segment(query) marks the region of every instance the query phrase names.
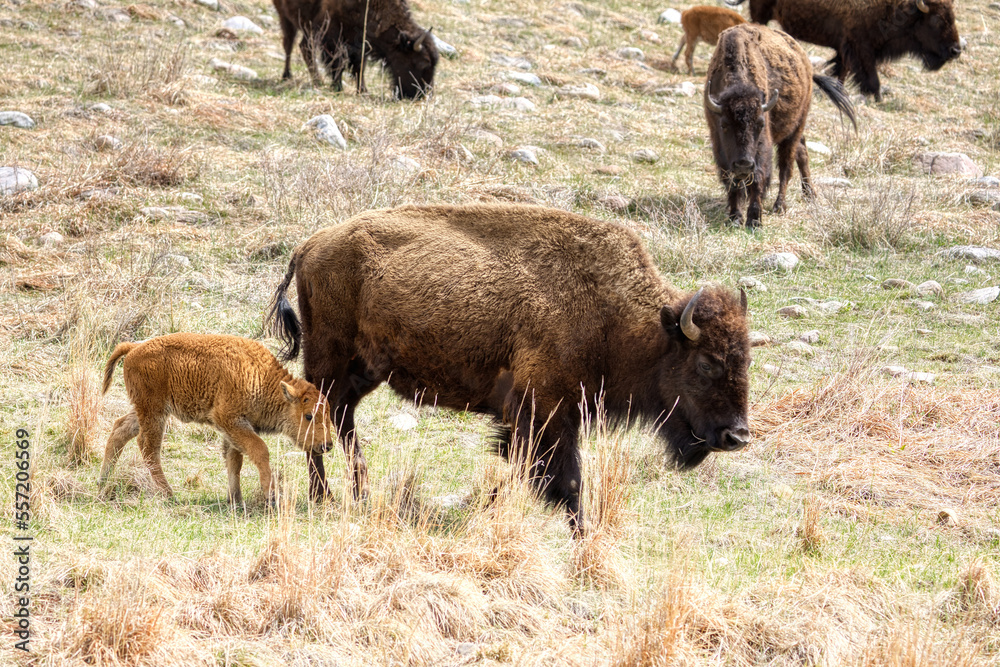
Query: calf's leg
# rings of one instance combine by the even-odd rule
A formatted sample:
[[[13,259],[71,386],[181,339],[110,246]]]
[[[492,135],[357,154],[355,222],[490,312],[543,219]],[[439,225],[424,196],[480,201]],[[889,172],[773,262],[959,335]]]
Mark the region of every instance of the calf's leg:
[[[228,483],[228,499],[231,504],[235,506],[239,506],[243,504],[240,480],[240,476],[243,463],[243,455],[232,443],[225,435],[224,437],[223,452],[226,464]]]
[[[107,482],[113,468],[126,444],[140,434],[140,427],[137,415],[134,410],[116,421],[107,442],[100,475],[99,486],[104,486]]]
[[[231,441],[233,448],[237,449],[251,461],[258,469],[260,478],[261,488],[268,502],[274,502],[276,492],[275,483],[269,462],[269,452],[266,444],[253,430],[248,424],[241,423],[241,419],[220,415],[217,411],[212,413],[212,421]]]
[[[138,442],[141,454],[149,469],[154,483],[159,490],[169,498],[174,494],[167,481],[163,471],[160,456],[161,452],[162,440],[166,420],[164,415],[138,415],[140,430]]]

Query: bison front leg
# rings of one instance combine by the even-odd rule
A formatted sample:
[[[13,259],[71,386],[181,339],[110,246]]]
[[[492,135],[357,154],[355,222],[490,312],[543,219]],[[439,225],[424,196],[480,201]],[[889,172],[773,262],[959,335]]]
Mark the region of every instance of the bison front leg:
[[[238,507],[243,505],[243,501],[240,480],[240,476],[243,463],[243,455],[231,442],[228,438],[224,436],[223,445],[223,454],[226,465],[228,485],[228,499],[231,505]]]
[[[743,226],[744,220],[742,208],[746,195],[746,188],[740,183],[731,183],[727,185],[728,205],[728,216],[731,223],[735,226]]]
[[[212,419],[214,424],[232,444],[232,448],[241,452],[241,464],[243,455],[247,456],[259,471],[261,489],[266,499],[270,504],[274,504],[276,500],[276,480],[272,473],[269,460],[269,453],[266,443],[247,425],[241,423],[241,419],[213,414]],[[227,466],[229,461],[227,455]]]
[[[315,49],[319,44],[317,36],[313,33],[305,30],[303,36],[300,42],[300,50],[313,84],[316,88],[320,86],[322,82],[315,60]]]
[[[873,96],[876,102],[882,102],[880,83],[877,67],[873,54],[869,57],[863,57],[855,45],[845,45],[843,55],[845,69],[852,73],[854,79],[858,86],[861,93],[867,96]]]
[[[779,178],[778,193],[772,209],[775,214],[781,214],[785,212],[787,187],[791,177],[792,169],[799,157],[801,133],[795,133],[789,138],[778,144],[778,160]],[[806,157],[805,171],[801,172],[802,163],[799,162],[800,171],[803,175],[803,182],[808,184],[808,163]]]
[[[801,178],[803,196],[808,199],[812,199],[815,194],[812,186],[808,158],[808,150],[806,146],[806,142],[803,135],[800,139],[796,151],[796,161]]]
[[[282,33],[283,45],[285,56],[284,70],[281,79],[286,80],[291,78],[290,64],[292,51],[297,30],[292,22],[285,17],[279,15],[279,20]]]

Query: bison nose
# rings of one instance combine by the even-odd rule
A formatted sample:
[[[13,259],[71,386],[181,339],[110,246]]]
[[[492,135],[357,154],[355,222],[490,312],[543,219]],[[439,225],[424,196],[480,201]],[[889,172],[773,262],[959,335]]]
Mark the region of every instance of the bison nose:
[[[733,170],[739,172],[744,173],[748,172],[752,170],[754,166],[754,162],[748,159],[743,158],[738,160],[734,161],[733,166]]]
[[[958,57],[962,52],[965,45],[961,42],[952,46],[950,50],[952,57]],[[964,37],[963,40],[964,43]]]
[[[720,439],[723,449],[727,451],[734,451],[742,448],[748,444],[751,436],[749,430],[745,427],[741,427],[734,429],[724,429],[721,434]]]

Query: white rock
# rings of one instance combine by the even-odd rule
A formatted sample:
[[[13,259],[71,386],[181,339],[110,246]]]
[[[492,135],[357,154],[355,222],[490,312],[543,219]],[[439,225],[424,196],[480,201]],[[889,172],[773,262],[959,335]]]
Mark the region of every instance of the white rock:
[[[800,260],[794,253],[788,252],[771,253],[765,256],[761,259],[761,263],[765,268],[774,269],[778,269],[786,271],[791,271],[799,264]]]
[[[967,154],[960,153],[925,152],[917,155],[913,161],[926,173],[934,175],[941,175],[956,174],[974,177],[982,176],[982,171],[971,159]]]
[[[743,276],[737,281],[738,286],[748,291],[766,292],[767,289],[766,285],[756,278],[748,276]]]
[[[854,187],[852,183],[849,179],[844,178],[826,177],[822,177],[814,179],[814,183],[818,186],[843,189]]]
[[[1000,260],[1000,250],[989,248],[973,246],[957,246],[936,253],[954,259],[963,259],[975,261]]]
[[[807,149],[813,152],[826,156],[832,155],[832,150],[825,145],[819,142],[815,141],[806,141],[806,145]]]
[[[504,79],[516,81],[523,84],[537,87],[542,85],[542,81],[537,75],[527,72],[512,70],[508,70],[501,73],[501,75]]]
[[[604,208],[610,210],[621,213],[626,212],[630,206],[630,200],[620,194],[611,193],[598,197],[595,201]]]
[[[933,384],[936,378],[934,374],[925,372],[912,372],[906,377],[910,382],[914,383]]]
[[[988,273],[981,268],[973,265],[966,265],[964,268],[964,273],[967,275],[980,276],[984,276]]]
[[[814,330],[807,331],[800,334],[797,339],[800,341],[813,345],[819,342],[821,337],[819,330],[814,329]]]
[[[151,219],[158,220],[170,219],[173,215],[169,209],[162,207],[144,207],[139,210],[141,215]]]
[[[388,422],[396,429],[402,431],[407,431],[415,429],[418,425],[418,421],[414,416],[407,413],[399,413],[389,418]]]
[[[439,53],[450,59],[456,58],[458,55],[457,49],[455,47],[441,39],[432,32],[431,36],[436,47]]]
[[[87,107],[92,111],[103,113],[108,113],[112,111],[112,108],[108,104],[104,103],[97,103]]]
[[[492,57],[491,61],[500,65],[525,70],[530,70],[532,66],[531,62],[525,58],[521,57],[515,57],[498,54]]]
[[[539,165],[535,150],[530,147],[521,147],[514,150],[509,154],[512,159],[533,165]]]
[[[579,148],[592,149],[602,153],[606,152],[606,147],[599,141],[593,138],[584,137],[578,140],[576,144]]]
[[[777,376],[781,374],[781,368],[775,365],[771,364],[762,364],[762,370],[766,373],[773,376]]]
[[[662,41],[658,34],[653,31],[644,29],[639,31],[640,37],[645,40],[659,45]]]
[[[904,366],[891,365],[882,368],[882,373],[888,375],[892,377],[901,377],[907,375],[909,372]]]
[[[566,85],[559,88],[557,94],[561,97],[587,99],[596,101],[600,99],[601,95],[599,88],[595,85],[591,83],[586,83],[582,85]]]
[[[16,111],[0,111],[0,126],[8,125],[23,129],[31,129],[35,127],[36,123],[29,115]]]
[[[94,141],[94,145],[97,150],[102,151],[115,151],[120,150],[123,146],[123,142],[119,139],[110,135],[100,135]]]
[[[815,356],[815,350],[807,343],[800,340],[794,340],[787,343],[783,348],[797,355],[809,358]]]
[[[941,296],[943,292],[942,286],[937,282],[933,280],[928,280],[916,286],[916,290],[919,295],[924,296],[932,295]]]
[[[340,131],[334,118],[328,114],[322,114],[311,119],[302,126],[303,130],[314,128],[314,132],[317,139],[339,148],[343,150],[347,148],[347,143]]]
[[[512,107],[517,110],[523,112],[532,112],[536,110],[536,105],[525,97],[515,97],[504,100],[504,106]]]
[[[476,128],[471,130],[466,133],[466,136],[470,137],[474,142],[478,142],[490,144],[496,148],[502,148],[504,143],[502,138],[497,134],[484,130]]]
[[[173,24],[179,28],[186,28],[186,23],[179,17],[175,15],[171,15],[167,17],[167,21]]]
[[[692,82],[684,80],[676,90],[676,94],[688,97],[694,97],[699,91],[698,86]]]
[[[502,82],[493,87],[493,90],[504,95],[515,96],[521,94],[521,88],[517,84],[510,82]]]
[[[645,57],[644,53],[641,49],[634,47],[621,47],[615,54],[620,58],[628,60],[635,60],[642,61]]]
[[[969,184],[983,188],[996,188],[1000,187],[1000,179],[993,176],[985,176],[983,177],[970,179]]]
[[[664,11],[659,15],[658,22],[661,23],[666,23],[679,24],[681,21],[681,12],[673,8],[671,8]]]
[[[889,290],[912,290],[915,286],[909,281],[902,279],[886,279],[881,285],[882,289]]]
[[[209,66],[218,71],[225,71],[235,78],[243,80],[253,80],[259,77],[253,69],[238,65],[226,62],[216,58],[212,58],[209,62]]]
[[[772,337],[765,333],[758,331],[749,331],[749,342],[751,347],[768,346],[773,343]]]
[[[219,0],[195,0],[197,3],[207,7],[213,10],[218,11],[220,8]]]
[[[954,296],[956,300],[964,303],[977,304],[987,304],[997,299],[1000,294],[1000,286],[993,286],[961,293]]]
[[[636,162],[645,163],[649,163],[651,164],[659,161],[660,157],[656,152],[651,149],[646,148],[640,149],[632,153],[631,158]]]
[[[498,106],[502,103],[503,99],[495,95],[482,95],[472,97],[469,101],[470,104],[476,107],[480,107]]]
[[[0,167],[0,195],[8,195],[30,190],[34,190],[38,188],[38,183],[37,179],[32,172],[24,168],[18,167]]]
[[[932,302],[919,300],[913,302],[913,305],[923,312],[929,312],[935,309],[936,305]]]
[[[191,261],[189,257],[179,254],[172,253],[166,255],[164,258],[165,262],[169,264],[174,268],[183,270],[191,267]]]
[[[417,175],[421,170],[421,165],[415,160],[406,156],[397,156],[392,159],[391,165],[392,169],[400,173],[408,175]]]
[[[223,27],[236,32],[249,32],[255,34],[263,34],[263,29],[247,17],[238,15],[230,18],[223,22]]]
[[[777,313],[783,317],[793,319],[798,319],[806,316],[807,312],[802,306],[796,305],[791,305],[778,309]]]
[[[40,240],[43,246],[56,246],[61,245],[64,241],[63,235],[55,231],[51,231],[41,236]]]
[[[831,299],[823,302],[818,302],[814,304],[817,309],[827,314],[834,314],[851,304],[848,302],[843,302]]]

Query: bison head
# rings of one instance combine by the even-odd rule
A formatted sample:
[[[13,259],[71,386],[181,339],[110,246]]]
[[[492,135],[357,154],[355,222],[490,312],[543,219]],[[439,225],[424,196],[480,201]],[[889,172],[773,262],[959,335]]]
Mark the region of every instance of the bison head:
[[[418,99],[431,92],[435,71],[439,58],[439,54],[430,29],[414,34],[400,33],[396,47],[386,56],[386,63],[393,79],[393,91],[396,98]]]
[[[713,134],[716,157],[719,168],[734,181],[747,181],[756,170],[758,156],[770,156],[771,150],[770,134],[766,115],[775,105],[779,98],[779,90],[773,90],[769,99],[764,92],[753,86],[745,84],[729,86],[716,100],[710,92],[710,85],[706,86],[704,98],[707,118]]]
[[[739,299],[721,288],[702,288],[694,297],[661,308],[660,323],[668,336],[670,351],[660,373],[660,396],[671,413],[661,427],[661,433],[671,446],[677,465],[682,468],[696,467],[710,452],[739,450],[749,442],[748,415],[749,386],[748,369],[750,360],[746,297],[742,290]]]
[[[296,446],[306,452],[320,454],[329,451],[336,436],[336,430],[332,422],[329,407],[326,398],[313,383],[300,379],[295,379],[290,382],[281,382],[281,388],[285,404],[284,434],[292,440]]]
[[[938,70],[950,60],[958,57],[962,51],[961,39],[956,28],[952,0],[912,0],[912,4],[907,7],[908,25],[902,29],[911,36],[916,43],[915,52],[928,70]]]

